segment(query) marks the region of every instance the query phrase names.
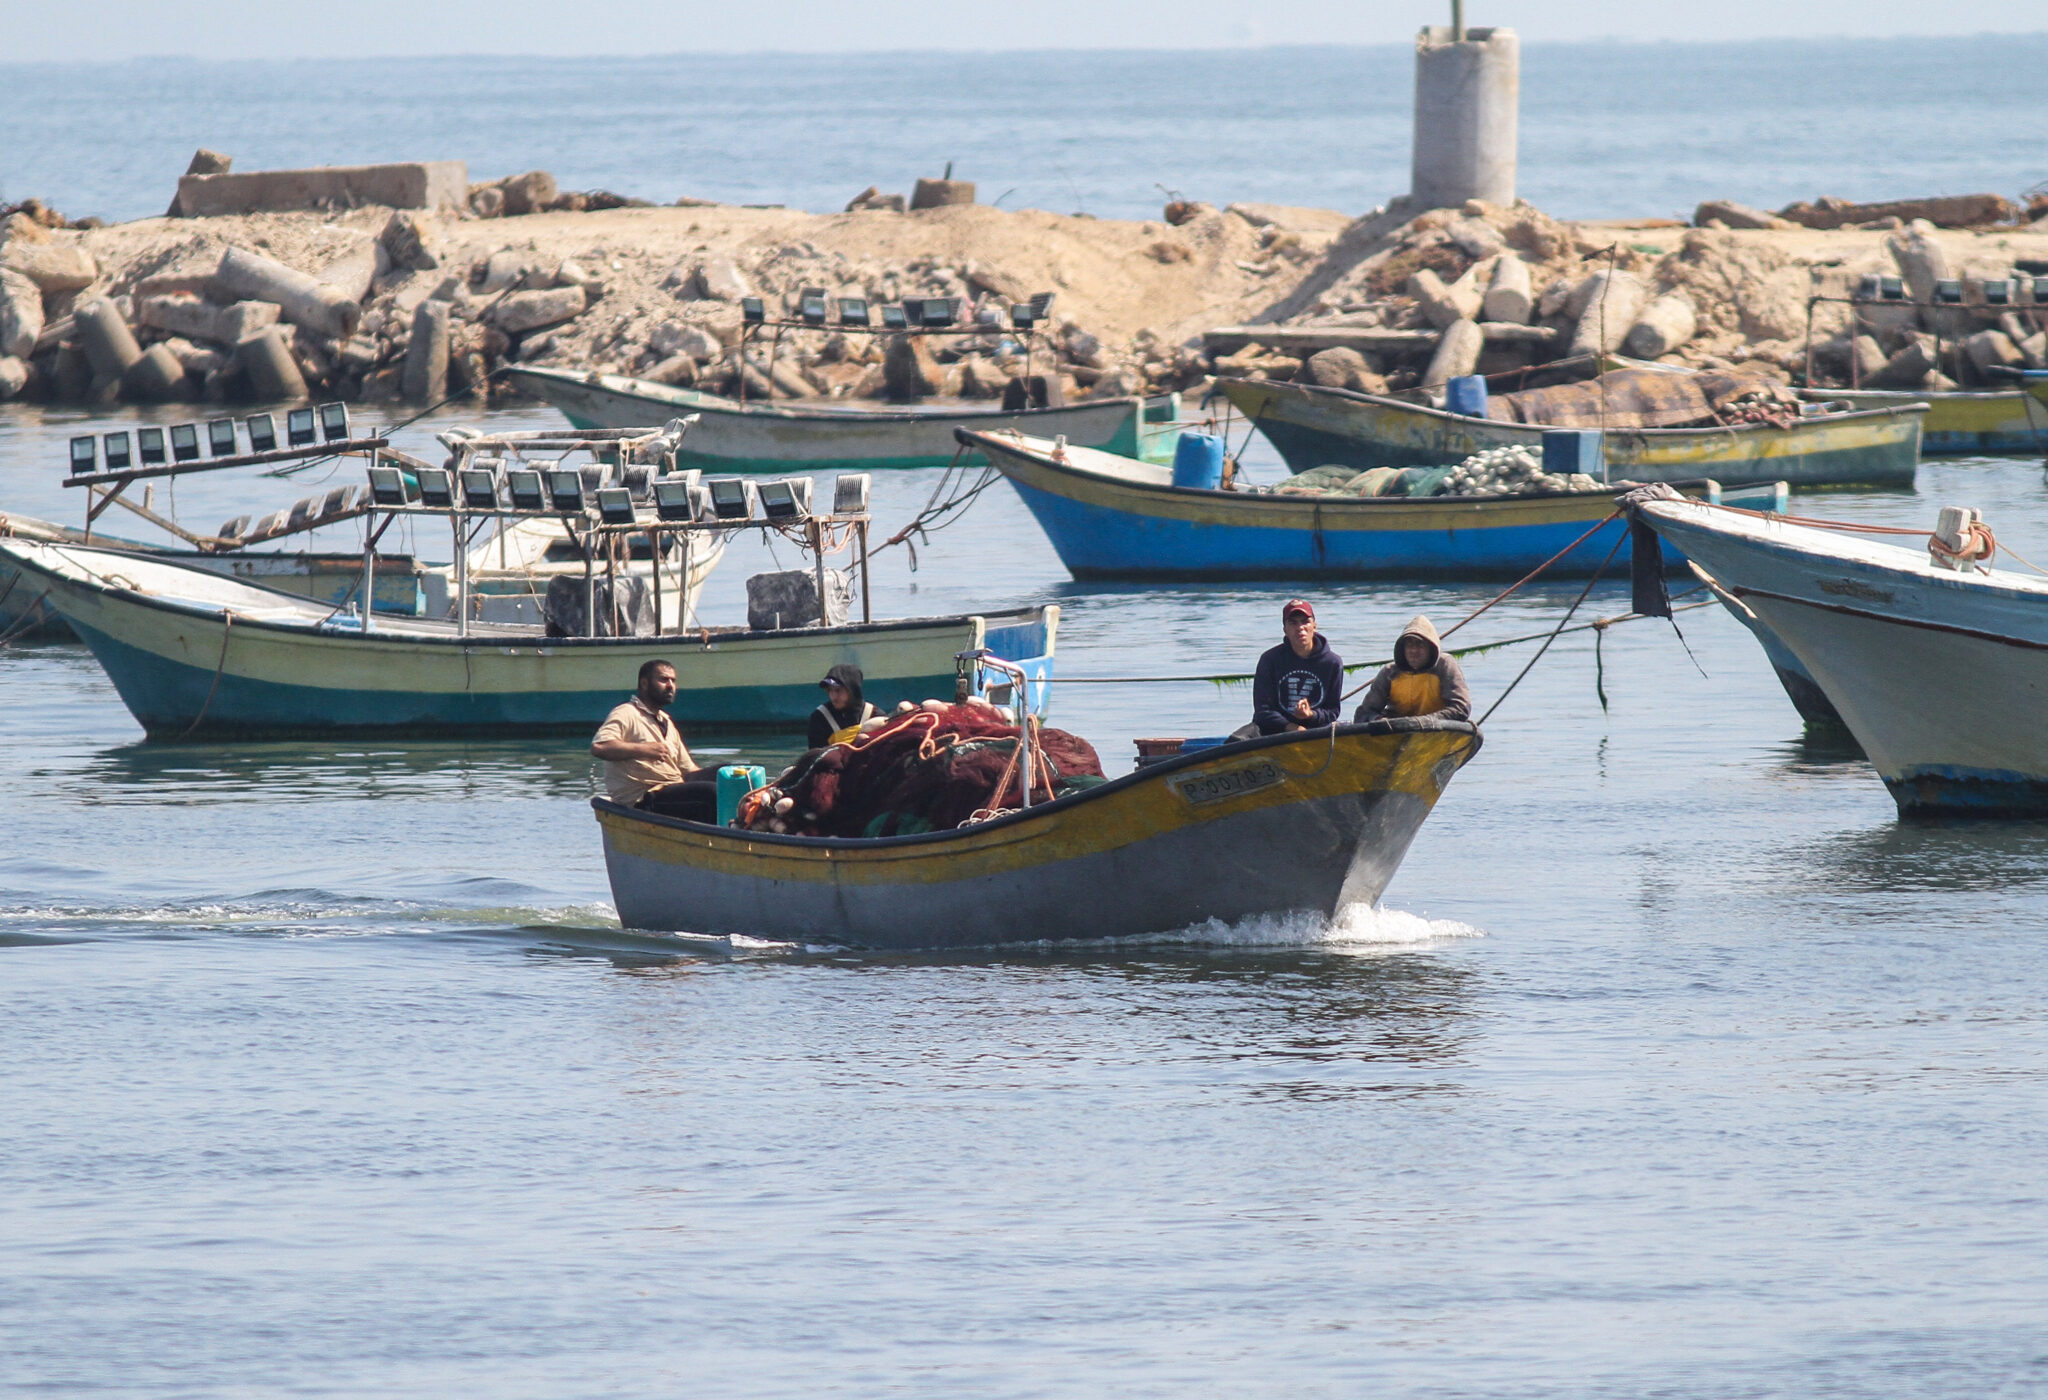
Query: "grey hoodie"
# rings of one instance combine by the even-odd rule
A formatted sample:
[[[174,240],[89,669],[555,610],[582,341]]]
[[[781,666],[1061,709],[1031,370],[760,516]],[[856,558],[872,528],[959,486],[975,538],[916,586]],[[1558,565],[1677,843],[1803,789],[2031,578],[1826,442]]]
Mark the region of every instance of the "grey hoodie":
[[[1395,643],[1395,661],[1382,668],[1369,685],[1353,717],[1354,724],[1377,718],[1418,717],[1462,721],[1470,719],[1471,695],[1458,661],[1443,652],[1437,631],[1426,616],[1418,615],[1409,623]],[[1411,636],[1425,641],[1431,649],[1431,660],[1417,671],[1406,666],[1403,643]],[[1434,708],[1416,709],[1410,707],[1416,698],[1430,699],[1423,677],[1435,677]]]

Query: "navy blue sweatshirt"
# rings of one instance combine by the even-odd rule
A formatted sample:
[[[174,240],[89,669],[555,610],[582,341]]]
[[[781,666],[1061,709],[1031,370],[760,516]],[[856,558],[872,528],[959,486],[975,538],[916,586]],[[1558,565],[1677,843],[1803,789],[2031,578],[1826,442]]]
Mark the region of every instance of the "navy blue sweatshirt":
[[[1285,641],[1262,654],[1256,669],[1253,687],[1254,721],[1263,735],[1283,733],[1291,723],[1313,728],[1333,724],[1338,719],[1343,688],[1342,660],[1318,633],[1307,658],[1297,658]],[[1313,709],[1313,717],[1304,723],[1293,714],[1294,703],[1305,698]]]

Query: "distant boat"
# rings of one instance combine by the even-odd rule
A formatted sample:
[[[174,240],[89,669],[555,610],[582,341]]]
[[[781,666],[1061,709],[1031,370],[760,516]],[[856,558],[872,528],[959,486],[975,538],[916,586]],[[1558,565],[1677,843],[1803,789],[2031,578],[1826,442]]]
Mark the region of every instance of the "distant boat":
[[[2048,816],[2048,734],[2038,721],[2048,686],[2048,580],[2000,571],[1960,573],[1932,564],[1926,553],[1687,501],[1651,501],[1639,507],[1641,518],[1684,553],[1797,660],[1873,763],[1904,815],[1952,813],[2017,816]]]
[[[1295,913],[1324,918],[1379,897],[1441,792],[1482,741],[1471,724],[1421,720],[1384,720],[1249,740],[1182,755],[1074,795],[953,830],[871,839],[804,837],[686,822],[594,798],[615,905],[625,927],[892,949],[927,949],[1155,934],[1202,923]]]
[[[2025,386],[2018,389],[1979,391],[1902,391],[1855,389],[1807,389],[1799,391],[1802,399],[1817,403],[1843,403],[1858,411],[1901,408],[1913,404],[1927,404],[1920,450],[1928,456],[2021,453],[2048,455],[2048,371],[2025,372]]]
[[[1611,478],[1648,482],[1711,478],[1729,487],[1784,479],[1792,488],[1911,485],[1916,472],[1924,403],[1917,399],[1901,405],[1803,417],[1787,427],[1759,424],[1697,428],[1627,428],[1607,430],[1603,441]],[[1450,465],[1480,451],[1518,446],[1540,450],[1544,427],[1454,413],[1401,399],[1289,382],[1224,379],[1216,387],[1274,446],[1294,472],[1332,463],[1360,467]]]
[[[508,383],[559,408],[578,428],[635,428],[659,424],[682,415],[697,416],[676,454],[676,469],[701,469],[706,475],[944,467],[956,457],[955,428],[989,429],[1011,426],[1130,456],[1170,458],[1181,427],[1177,397],[1092,399],[1062,407],[1012,410],[985,403],[930,403],[913,406],[857,406],[841,402],[747,402],[622,376],[540,367],[513,367],[503,374]],[[970,455],[968,465],[984,465]]]
[[[1012,483],[1075,578],[1252,579],[1298,577],[1489,578],[1525,574],[1590,530],[1594,532],[1551,567],[1555,575],[1590,575],[1617,545],[1613,568],[1624,569],[1630,554],[1623,520],[1593,529],[1616,512],[1613,490],[1539,496],[1334,498],[1175,487],[1169,467],[1009,433],[963,433]],[[1750,489],[1744,502],[1761,509],[1784,509],[1783,482]],[[1718,484],[1698,481],[1686,489],[1720,500]]]
[[[986,646],[1020,658],[1036,681],[1051,673],[1059,609],[1049,605],[994,615],[966,615],[755,632],[742,628],[694,629],[678,636],[548,637],[540,628],[473,622],[464,636],[453,621],[378,618],[367,633],[359,619],[301,598],[141,554],[0,538],[0,564],[13,567],[53,604],[90,648],[149,737],[250,739],[298,734],[488,735],[589,730],[632,688],[642,661],[666,658],[678,669],[679,691],[671,713],[684,725],[799,727],[819,702],[818,680],[834,663],[853,662],[866,672],[866,697],[882,706],[952,694],[958,653]],[[1042,682],[1033,702],[1043,708]]]

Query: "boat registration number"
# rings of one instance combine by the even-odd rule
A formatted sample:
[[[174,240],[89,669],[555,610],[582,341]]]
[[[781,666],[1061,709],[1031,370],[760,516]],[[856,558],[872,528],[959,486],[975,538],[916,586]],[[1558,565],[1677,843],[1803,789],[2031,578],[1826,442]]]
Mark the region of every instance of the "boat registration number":
[[[1225,800],[1279,784],[1285,779],[1282,770],[1273,762],[1261,762],[1244,767],[1176,779],[1172,784],[1182,797],[1193,805],[1204,805]]]

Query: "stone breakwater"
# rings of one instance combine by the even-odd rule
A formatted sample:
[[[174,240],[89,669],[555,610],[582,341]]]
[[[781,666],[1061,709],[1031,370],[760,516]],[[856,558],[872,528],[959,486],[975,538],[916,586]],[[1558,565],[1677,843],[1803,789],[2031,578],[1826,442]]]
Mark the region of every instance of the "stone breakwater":
[[[1704,205],[1692,226],[1669,220],[1562,223],[1525,204],[1417,211],[1397,205],[1357,218],[1321,209],[1174,201],[1156,221],[1115,221],[864,192],[837,215],[691,201],[660,207],[601,193],[563,195],[542,171],[471,187],[461,212],[374,207],[74,223],[32,201],[0,217],[0,398],[95,406],[138,401],[253,402],[307,398],[420,403],[505,393],[493,372],[512,362],[592,369],[754,397],[994,397],[1026,370],[1055,379],[1067,398],[1200,388],[1214,375],[1295,378],[1368,391],[1395,390],[1606,351],[1692,367],[1760,369],[1784,380],[1805,378],[1811,329],[1813,381],[1929,389],[1987,384],[1996,366],[2048,367],[2048,304],[2036,305],[2031,272],[2048,272],[2048,223],[1957,229],[1893,217],[1822,229],[1724,203]],[[764,332],[742,345],[742,299],[762,297],[771,317],[792,316],[805,290],[881,303],[947,296],[982,334],[901,342],[829,329],[785,332],[771,366]],[[1850,307],[1840,302],[1869,274],[1900,277],[1915,301],[1931,301],[1937,283],[1960,282],[1959,305]],[[1012,304],[1053,292],[1051,318],[1029,340],[1008,328]],[[1984,287],[2019,273],[2024,279],[1997,305]]]

